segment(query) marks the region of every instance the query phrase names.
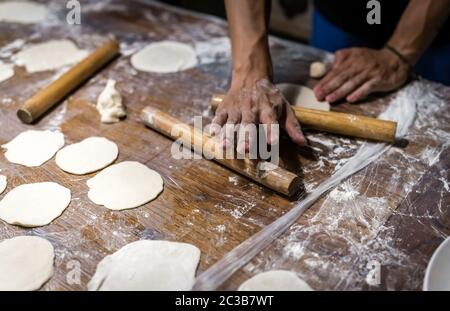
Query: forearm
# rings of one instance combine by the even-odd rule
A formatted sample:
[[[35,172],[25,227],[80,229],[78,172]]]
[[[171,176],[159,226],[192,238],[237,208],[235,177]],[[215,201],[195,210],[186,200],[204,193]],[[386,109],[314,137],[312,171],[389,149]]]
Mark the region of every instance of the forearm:
[[[270,7],[270,1],[264,0],[225,0],[227,12],[230,34],[232,43],[233,65],[233,80],[241,79],[240,83],[246,84],[246,79],[253,80],[272,76],[272,66],[268,42],[268,26]]]
[[[411,0],[400,21],[394,33],[387,44],[395,49],[407,59],[410,64],[414,65],[419,59],[422,54],[429,46],[450,14],[450,1],[446,0]]]

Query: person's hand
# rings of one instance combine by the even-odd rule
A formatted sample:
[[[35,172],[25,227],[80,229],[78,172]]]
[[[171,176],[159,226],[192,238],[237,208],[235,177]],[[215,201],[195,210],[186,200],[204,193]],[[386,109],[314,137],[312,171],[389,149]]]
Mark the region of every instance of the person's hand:
[[[396,55],[392,52],[386,49],[378,50],[363,48],[351,48],[338,51],[336,54],[332,69],[315,87],[314,91],[318,100],[325,100],[332,103],[345,98],[349,102],[356,102],[362,100],[372,93],[377,92],[387,92],[397,89],[405,84],[409,76],[409,71],[410,67]]]
[[[296,118],[292,109],[281,93],[272,83],[268,78],[260,78],[262,79],[246,80],[234,79],[231,87],[224,100],[219,106],[216,111],[216,115],[212,122],[211,131],[212,135],[217,135],[222,128],[227,124],[239,125],[239,128],[245,129],[247,125],[257,124],[262,124],[267,125],[267,143],[273,145],[278,143],[279,139],[279,135],[278,131],[271,131],[271,125],[279,125],[297,145],[306,145],[306,140],[303,134],[299,123]],[[247,152],[256,138],[254,135],[239,135],[237,147],[237,151],[241,153]],[[228,131],[221,130],[224,147],[229,147],[230,140],[229,136],[235,134]]]

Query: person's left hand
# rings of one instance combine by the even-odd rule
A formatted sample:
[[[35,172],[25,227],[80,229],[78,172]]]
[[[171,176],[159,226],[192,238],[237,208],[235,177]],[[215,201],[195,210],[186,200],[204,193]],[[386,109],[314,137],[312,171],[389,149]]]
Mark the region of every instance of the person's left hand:
[[[363,48],[351,48],[337,51],[331,71],[315,86],[314,91],[318,100],[325,100],[331,103],[338,101],[345,98],[349,102],[356,102],[362,100],[372,93],[377,92],[388,92],[399,88],[404,85],[408,78],[409,74],[409,66],[396,55],[392,52],[386,49],[378,50]]]

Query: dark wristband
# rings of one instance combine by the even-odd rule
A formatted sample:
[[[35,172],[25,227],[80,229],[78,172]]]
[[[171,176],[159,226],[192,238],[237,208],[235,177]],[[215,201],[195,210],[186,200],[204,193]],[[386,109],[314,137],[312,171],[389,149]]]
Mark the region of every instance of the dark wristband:
[[[414,71],[413,67],[410,63],[406,58],[406,57],[399,52],[394,48],[387,44],[383,47],[386,49],[397,56],[402,62],[408,66],[409,70],[409,78],[412,80],[414,80],[418,78],[417,74]]]

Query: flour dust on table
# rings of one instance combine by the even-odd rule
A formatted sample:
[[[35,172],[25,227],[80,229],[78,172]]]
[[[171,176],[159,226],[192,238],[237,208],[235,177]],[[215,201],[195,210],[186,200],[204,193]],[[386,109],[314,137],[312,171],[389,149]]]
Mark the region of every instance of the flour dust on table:
[[[275,270],[266,272],[257,275],[244,282],[239,288],[239,291],[312,291],[311,287],[304,281],[297,276],[295,272],[280,270]]]
[[[193,245],[182,243],[163,241],[142,240],[127,245],[115,253],[104,258],[98,265],[94,276],[88,284],[88,290],[93,291],[187,291],[191,290],[194,283],[195,276],[201,253],[199,249]]]
[[[172,41],[163,41],[161,42],[151,43],[131,57],[131,63],[133,67],[141,71],[156,73],[173,73],[178,72],[192,68],[198,65],[198,59],[194,48],[189,45],[183,43]]]
[[[56,163],[63,171],[77,175],[83,175],[95,172],[106,167],[112,163],[117,159],[119,152],[117,145],[113,142],[103,137],[90,137],[78,143],[67,146],[58,152],[55,159]]]
[[[38,3],[26,1],[6,1],[0,3],[0,22],[18,23],[23,24],[30,24],[43,22],[47,19],[48,11],[44,5]]]
[[[52,40],[47,42],[36,44],[25,48],[14,56],[17,65],[25,67],[28,73],[32,73],[53,70],[78,63],[88,56],[88,51],[79,49],[72,41],[66,40]]]
[[[95,204],[102,205],[111,210],[122,210],[135,208],[143,205],[155,199],[163,190],[164,182],[159,173],[138,162],[128,161],[113,165],[105,169],[86,182],[90,190],[88,196]]]
[[[101,93],[98,98],[96,107],[99,112],[101,116],[101,122],[109,124],[110,123],[116,123],[127,116],[125,107],[123,104],[123,100],[121,95],[116,88],[116,81],[110,79],[107,83],[105,89]]]
[[[62,214],[65,209],[69,206],[71,199],[71,191],[61,185],[51,182],[42,182],[44,183],[26,184],[22,185],[15,188],[5,195],[5,196],[0,202],[0,219],[12,225],[16,225],[24,227],[39,227],[47,225]]]
[[[42,238],[34,236],[20,236],[0,242],[0,291],[29,291],[38,289],[53,276],[54,249],[50,242]]]
[[[52,158],[58,150],[64,146],[65,141],[62,133],[50,131],[42,131],[28,130],[20,134],[8,143],[2,146],[2,148],[6,149],[5,156],[9,162],[29,167],[35,167],[40,166]]]

